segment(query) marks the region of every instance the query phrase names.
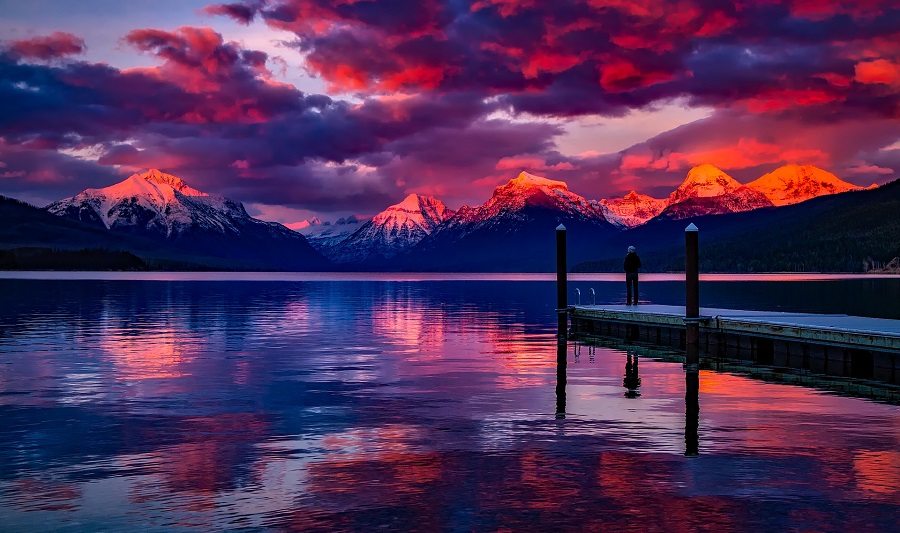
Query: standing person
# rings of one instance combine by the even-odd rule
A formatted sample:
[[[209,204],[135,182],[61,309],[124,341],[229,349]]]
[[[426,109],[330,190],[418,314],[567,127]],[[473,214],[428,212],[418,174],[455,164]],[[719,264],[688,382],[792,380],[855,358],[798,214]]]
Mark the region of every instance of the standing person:
[[[624,260],[624,270],[626,274],[627,298],[627,305],[632,305],[632,293],[633,295],[633,302],[636,306],[638,302],[638,272],[641,267],[641,261],[637,254],[634,246],[629,246],[627,255]]]

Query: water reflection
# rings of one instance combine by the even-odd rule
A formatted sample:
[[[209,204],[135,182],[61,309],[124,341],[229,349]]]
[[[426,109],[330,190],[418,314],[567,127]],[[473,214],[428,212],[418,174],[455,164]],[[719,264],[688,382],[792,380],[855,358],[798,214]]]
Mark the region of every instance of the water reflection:
[[[685,455],[689,457],[696,457],[699,453],[699,437],[698,433],[699,421],[699,371],[691,369],[685,371],[685,429],[684,433],[685,447]]]
[[[555,338],[553,283],[443,282],[91,282],[0,283],[11,297],[0,310],[0,531],[29,531],[36,524],[67,530],[129,529],[419,530],[580,529],[664,530],[702,528],[742,530],[890,529],[898,512],[900,428],[897,408],[708,370],[686,374],[680,365],[612,347],[587,347],[589,358]],[[698,426],[703,425],[703,454],[698,456]]]
[[[630,398],[636,398],[640,396],[639,388],[640,384],[638,356],[632,351],[627,351],[627,355],[623,382],[623,386],[626,388],[625,397]]]
[[[557,366],[556,389],[556,419],[565,419],[566,411],[566,395],[567,373],[567,340],[561,337],[557,339]]]

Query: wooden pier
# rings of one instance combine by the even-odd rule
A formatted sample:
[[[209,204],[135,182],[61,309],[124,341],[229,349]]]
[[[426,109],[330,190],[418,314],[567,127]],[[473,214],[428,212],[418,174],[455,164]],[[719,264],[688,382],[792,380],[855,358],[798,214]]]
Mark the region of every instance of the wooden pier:
[[[825,375],[871,379],[892,384],[900,384],[900,321],[840,315],[809,314],[701,308],[697,318],[686,318],[686,307],[658,305],[601,305],[597,306],[577,305],[565,308],[571,323],[570,333],[576,337],[593,336],[615,338],[689,350],[687,331],[696,324],[699,328],[698,351],[701,356],[802,370]]]

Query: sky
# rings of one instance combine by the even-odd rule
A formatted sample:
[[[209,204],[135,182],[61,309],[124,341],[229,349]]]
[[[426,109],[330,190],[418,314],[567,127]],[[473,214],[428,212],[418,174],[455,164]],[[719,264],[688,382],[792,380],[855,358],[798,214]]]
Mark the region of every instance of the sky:
[[[900,176],[900,4],[895,0],[770,0],[723,2],[708,0],[251,0],[220,4],[204,0],[28,0],[0,0],[0,193],[42,206],[88,188],[109,186],[135,172],[155,167],[183,178],[192,187],[243,202],[252,215],[289,224],[314,216],[326,221],[348,215],[371,216],[412,193],[434,195],[452,208],[486,202],[494,188],[524,171],[566,182],[571,190],[593,200],[622,195],[633,189],[659,198],[667,196],[696,164],[712,163],[745,184],[786,163],[817,165],[858,186],[891,181]]]

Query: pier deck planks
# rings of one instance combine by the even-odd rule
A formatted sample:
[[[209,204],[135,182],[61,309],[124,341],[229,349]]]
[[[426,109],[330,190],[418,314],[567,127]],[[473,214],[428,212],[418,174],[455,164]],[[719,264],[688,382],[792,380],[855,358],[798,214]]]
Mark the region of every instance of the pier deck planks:
[[[723,332],[802,341],[854,348],[864,348],[900,352],[900,320],[881,319],[835,314],[818,314],[700,308],[701,328],[719,330]],[[671,327],[684,326],[685,307],[650,304],[641,304],[636,306],[616,305],[578,305],[569,307],[569,313],[574,318],[606,320],[637,324],[665,326]]]

